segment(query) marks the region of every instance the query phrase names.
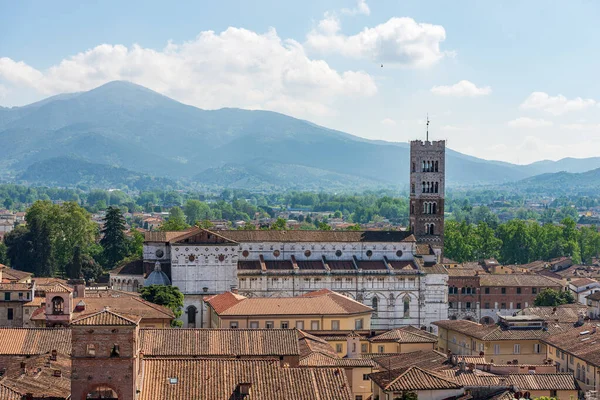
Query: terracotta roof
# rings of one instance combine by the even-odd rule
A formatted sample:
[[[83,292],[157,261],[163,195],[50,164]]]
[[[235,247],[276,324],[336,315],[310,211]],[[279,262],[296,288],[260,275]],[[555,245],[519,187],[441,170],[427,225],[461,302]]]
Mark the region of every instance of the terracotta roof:
[[[274,315],[337,315],[371,313],[372,308],[352,299],[327,289],[319,290],[297,297],[276,297],[266,298],[258,297],[237,299],[241,296],[224,293],[210,297],[207,301],[220,316]]]
[[[472,277],[481,275],[486,274],[486,272],[482,270],[478,270],[469,268],[448,268],[447,270],[450,277],[456,276],[457,277]]]
[[[391,261],[391,260],[387,263],[391,266],[393,270],[398,271],[414,271],[418,270],[418,266],[411,260],[401,261]]]
[[[15,391],[9,387],[0,382],[0,398],[4,400],[22,400],[22,396],[19,392]]]
[[[57,349],[58,353],[70,354],[71,348],[71,332],[69,329],[49,328],[0,328],[0,355],[30,355],[45,354]]]
[[[114,275],[144,275],[144,263],[143,259],[138,259],[136,260],[131,260],[127,262],[122,263],[118,266],[109,272]]]
[[[447,364],[448,356],[440,352],[434,350],[424,351],[419,351],[407,353],[387,354],[375,354],[363,355],[370,358],[378,364],[381,370],[393,370],[410,367],[411,366],[417,366],[424,369],[433,371],[445,369],[451,367]]]
[[[549,321],[553,321],[561,323],[572,323],[577,322],[581,313],[585,314],[586,316],[588,311],[587,306],[579,304],[567,304],[556,307],[528,307],[518,312],[519,315],[534,315]]]
[[[321,338],[312,335],[302,330],[298,330],[298,340],[300,355],[301,358],[304,358],[314,353],[319,353],[331,357],[338,358],[337,353],[327,341]]]
[[[339,231],[335,230],[325,231],[315,231],[293,230],[284,231],[266,230],[221,230],[216,232],[206,231],[210,233],[238,243],[251,242],[408,242],[415,241],[414,236],[407,231]],[[179,240],[184,240],[186,236],[192,236],[201,230],[196,231],[191,231],[179,237],[175,236],[169,240],[163,240],[173,242]],[[162,240],[153,240],[156,241],[164,241]]]
[[[39,307],[43,304],[45,303],[45,297],[38,297],[36,296],[30,301],[23,304],[25,306],[30,306]]]
[[[144,372],[139,400],[154,400],[158,398],[165,400],[204,399],[232,399],[239,383],[249,383],[251,393],[248,399],[286,400],[290,399],[303,400],[352,400],[346,375],[343,371],[335,368],[281,368],[279,361],[265,360],[227,360],[205,359],[145,359]]]
[[[363,270],[387,270],[387,268],[383,260],[369,261],[362,261],[358,260],[357,263],[358,269]]]
[[[561,285],[556,281],[548,277],[539,275],[521,274],[486,274],[480,276],[480,287],[490,286],[503,287],[511,286],[518,287],[518,286],[525,287],[560,287]]]
[[[600,291],[597,291],[593,293],[586,296],[586,299],[589,299],[595,301],[599,301],[600,299]]]
[[[67,280],[58,278],[50,277],[35,277],[32,279],[35,283],[37,288],[41,286],[52,285],[59,283],[65,285],[67,285]]]
[[[49,286],[45,288],[46,293],[72,293],[73,289],[67,286],[60,283],[56,283],[56,284]]]
[[[462,371],[455,369],[448,369],[450,370],[438,371],[439,374],[458,383],[463,386],[470,387],[492,387],[496,386],[501,387],[506,387],[511,385],[505,381],[503,384],[499,375],[494,374],[478,370],[468,370]]]
[[[595,280],[590,278],[579,278],[581,279],[576,279],[569,282],[569,284],[575,287],[581,287],[588,286],[595,283],[597,283],[599,282]]]
[[[28,291],[32,289],[34,284],[30,283],[20,283],[12,282],[10,283],[0,283],[0,290],[3,291]]]
[[[2,275],[3,279],[8,279],[12,281],[20,281],[31,277],[33,273],[18,270],[7,267],[3,269],[2,270]]]
[[[6,370],[2,380],[2,384],[19,393],[25,398],[25,394],[32,394],[33,398],[70,399],[71,389],[71,360],[69,355],[59,353],[55,361],[50,359],[48,354],[38,355],[30,357],[15,358],[5,364]],[[21,362],[25,362],[25,374],[21,366]],[[55,371],[60,371],[60,376],[55,376]],[[6,400],[3,396],[1,400]]]
[[[322,260],[306,260],[302,261],[297,261],[298,268],[302,270],[324,270],[325,268],[324,264]]]
[[[76,326],[133,326],[137,325],[142,317],[127,316],[114,312],[107,308],[103,310],[90,315],[81,317],[72,321],[71,325]]]
[[[487,340],[491,341],[498,340],[531,340],[542,339],[571,329],[573,325],[570,323],[549,323],[547,329],[509,329],[495,325],[484,325],[465,320],[443,320],[432,323],[441,328],[452,330],[482,340]]]
[[[140,329],[141,347],[146,356],[266,356],[299,355],[297,331],[293,329]]]
[[[515,394],[516,393],[511,390],[502,390],[489,399],[490,400],[514,400],[515,398]]]
[[[429,244],[417,244],[416,247],[416,253],[414,254],[421,255],[431,255],[435,254],[432,248]]]
[[[425,370],[415,366],[389,371],[373,373],[369,375],[372,380],[385,391],[401,391],[424,390],[438,390],[459,389],[463,387],[451,379],[446,378],[433,372]]]
[[[579,387],[572,373],[539,374],[513,374],[509,375],[507,380],[513,385],[519,388],[520,391],[551,390],[579,390]]]
[[[313,367],[328,367],[351,368],[357,368],[361,367],[366,368],[372,368],[376,365],[375,362],[369,359],[361,358],[346,358],[334,357],[319,353],[312,353],[307,356],[302,358],[300,361],[300,366]]]
[[[575,356],[587,362],[596,366],[600,366],[600,331],[600,327],[596,324],[586,324],[582,326],[575,328],[563,333],[546,337],[542,340],[549,344]],[[583,332],[588,332],[583,334]]]
[[[146,242],[164,242],[164,243],[173,241],[173,240],[190,232],[191,231],[197,231],[197,229],[193,227],[185,231],[167,231],[169,232],[161,231],[150,231],[144,232]]]
[[[145,320],[159,320],[166,319],[171,320],[175,318],[173,311],[166,307],[152,303],[142,299],[138,294],[113,290],[105,291],[86,291],[86,295],[83,299],[86,308],[78,312],[77,305],[80,299],[74,299],[73,306],[73,319],[77,319],[92,314],[102,311],[106,307],[117,313],[132,316],[138,316]],[[42,313],[31,317],[32,320],[44,320],[46,316]]]
[[[261,265],[260,261],[239,260],[237,265],[237,269],[242,270],[261,270]]]
[[[369,339],[372,342],[387,342],[392,341],[400,343],[438,343],[438,337],[427,332],[411,326],[399,328],[390,330],[384,333]]]

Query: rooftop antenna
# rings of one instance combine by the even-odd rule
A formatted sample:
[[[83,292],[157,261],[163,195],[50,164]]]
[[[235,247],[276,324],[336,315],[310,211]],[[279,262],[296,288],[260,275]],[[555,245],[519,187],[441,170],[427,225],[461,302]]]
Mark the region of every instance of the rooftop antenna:
[[[429,124],[430,122],[428,117],[428,113],[427,112],[426,125],[426,139],[427,143],[429,141],[428,136],[428,130]]]

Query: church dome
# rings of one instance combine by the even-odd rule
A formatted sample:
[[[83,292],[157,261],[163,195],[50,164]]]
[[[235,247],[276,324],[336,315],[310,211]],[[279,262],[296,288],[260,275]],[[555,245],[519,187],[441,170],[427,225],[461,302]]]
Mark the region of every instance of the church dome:
[[[172,284],[168,277],[161,269],[160,262],[157,261],[155,264],[155,268],[153,272],[150,273],[144,282],[144,286],[157,285],[164,285],[168,286]]]

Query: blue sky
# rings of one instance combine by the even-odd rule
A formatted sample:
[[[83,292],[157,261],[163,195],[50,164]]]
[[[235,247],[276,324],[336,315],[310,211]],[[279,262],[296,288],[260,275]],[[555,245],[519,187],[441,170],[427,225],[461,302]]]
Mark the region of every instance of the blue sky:
[[[483,158],[525,163],[543,159],[600,156],[600,3],[593,0],[567,1],[382,1],[368,0],[283,2],[279,1],[164,2],[142,1],[50,2],[28,1],[10,2],[0,0],[0,106],[19,106],[58,93],[86,90],[116,79],[131,80],[183,102],[203,108],[238,107],[278,111],[370,139],[406,141],[423,135],[426,112],[431,118],[431,137],[448,139],[450,148]]]

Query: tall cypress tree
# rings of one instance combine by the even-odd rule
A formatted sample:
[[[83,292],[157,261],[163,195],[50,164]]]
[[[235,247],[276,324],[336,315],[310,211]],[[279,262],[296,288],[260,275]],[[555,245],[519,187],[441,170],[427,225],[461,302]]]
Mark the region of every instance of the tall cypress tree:
[[[127,256],[128,242],[125,233],[125,220],[119,208],[110,206],[107,210],[104,220],[104,227],[102,231],[103,236],[99,243],[103,248],[103,254],[106,268],[111,269],[120,261]]]

